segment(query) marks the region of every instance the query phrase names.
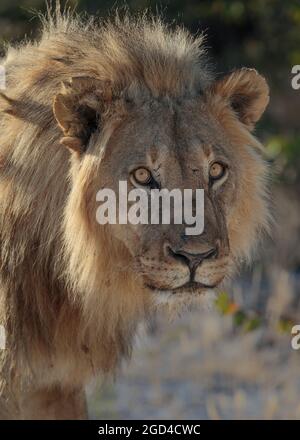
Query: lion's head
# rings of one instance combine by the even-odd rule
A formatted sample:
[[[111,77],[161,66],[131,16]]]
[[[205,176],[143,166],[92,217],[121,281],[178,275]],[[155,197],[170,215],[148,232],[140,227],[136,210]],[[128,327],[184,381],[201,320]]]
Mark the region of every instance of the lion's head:
[[[258,234],[266,225],[267,212],[265,196],[266,166],[260,156],[260,145],[250,133],[268,104],[268,87],[264,78],[251,68],[238,70],[218,80],[214,80],[205,70],[201,39],[194,40],[182,30],[170,31],[159,23],[141,22],[130,27],[129,23],[110,25],[101,44],[104,52],[99,61],[98,72],[89,77],[77,76],[65,82],[61,91],[54,99],[54,113],[63,133],[62,143],[73,151],[72,177],[74,187],[88,172],[89,180],[84,196],[90,223],[98,234],[106,234],[123,249],[115,256],[120,260],[114,262],[116,268],[123,264],[125,255],[126,267],[142,278],[142,282],[152,295],[158,292],[185,293],[199,293],[218,286],[239,260],[248,256],[256,241]],[[204,232],[199,235],[185,235],[186,224],[121,224],[102,226],[96,225],[96,192],[102,188],[109,188],[118,193],[119,181],[126,181],[130,190],[134,188],[189,189],[203,188],[205,193]]]
[[[195,39],[180,29],[173,31],[158,22],[143,21],[108,24],[102,31],[98,49],[99,57],[92,60],[88,76],[82,64],[78,69],[85,73],[66,80],[54,100],[54,115],[64,135],[60,142],[72,151],[72,169],[73,197],[71,192],[65,230],[71,229],[72,242],[75,235],[80,236],[80,225],[74,226],[72,212],[80,207],[86,211],[87,221],[95,237],[100,237],[98,247],[103,249],[103,240],[109,240],[109,246],[116,250],[110,270],[131,272],[151,296],[158,293],[187,294],[197,294],[217,287],[241,259],[248,258],[260,232],[267,225],[266,184],[266,166],[261,157],[260,145],[251,132],[267,106],[269,91],[265,79],[252,69],[240,69],[217,80],[209,73],[205,65],[201,38]],[[97,191],[107,187],[118,193],[119,181],[127,181],[128,191],[134,188],[179,190],[204,188],[204,232],[199,235],[186,235],[186,224],[122,224],[99,226],[96,221]]]

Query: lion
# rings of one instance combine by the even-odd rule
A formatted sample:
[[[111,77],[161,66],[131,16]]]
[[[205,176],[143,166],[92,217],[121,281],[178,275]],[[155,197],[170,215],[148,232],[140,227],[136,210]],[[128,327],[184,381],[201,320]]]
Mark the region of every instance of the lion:
[[[217,289],[243,261],[250,259],[261,234],[269,225],[268,167],[263,156],[263,147],[251,132],[268,104],[269,89],[265,79],[253,69],[242,68],[220,77],[214,74],[207,57],[202,35],[192,36],[185,28],[168,26],[160,17],[114,17],[100,23],[57,12],[44,20],[40,39],[9,48],[3,62],[6,72],[7,87],[0,99],[0,323],[6,330],[6,349],[1,351],[0,372],[0,418],[21,419],[83,419],[87,417],[84,387],[96,375],[106,376],[116,373],[122,360],[130,357],[137,326],[162,307],[182,307],[199,302]],[[128,182],[128,188],[205,189],[205,228],[201,235],[185,235],[185,224],[113,224],[99,225],[96,220],[96,192],[102,188],[117,189],[120,180]]]

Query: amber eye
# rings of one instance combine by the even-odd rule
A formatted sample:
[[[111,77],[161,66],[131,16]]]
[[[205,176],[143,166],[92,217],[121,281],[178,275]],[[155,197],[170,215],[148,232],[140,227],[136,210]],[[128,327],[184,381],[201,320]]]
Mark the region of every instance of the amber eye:
[[[132,173],[132,174],[136,182],[141,185],[147,185],[151,182],[152,178],[152,174],[151,173],[148,169],[142,167],[137,169]]]
[[[214,162],[211,166],[209,171],[209,175],[212,180],[216,180],[222,178],[225,173],[225,169],[226,169],[224,165],[218,162]]]

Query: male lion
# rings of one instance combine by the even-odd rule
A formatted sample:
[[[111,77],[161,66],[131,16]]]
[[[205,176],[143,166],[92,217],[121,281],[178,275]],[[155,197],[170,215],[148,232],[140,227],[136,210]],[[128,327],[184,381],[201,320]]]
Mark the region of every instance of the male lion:
[[[194,38],[182,28],[171,29],[156,18],[117,18],[100,24],[58,14],[45,20],[42,35],[38,42],[24,44],[17,48],[10,47],[3,62],[7,75],[7,88],[0,101],[0,320],[6,331],[6,349],[1,351],[1,390],[0,409],[2,418],[86,418],[84,386],[95,374],[113,373],[122,358],[130,356],[131,344],[138,323],[149,316],[160,298],[185,305],[211,291],[243,260],[248,257],[261,231],[266,228],[268,216],[266,183],[267,167],[261,157],[261,145],[250,133],[268,104],[268,87],[264,78],[252,69],[239,69],[217,80],[208,67],[201,37]],[[128,188],[203,188],[205,192],[205,228],[201,235],[185,235],[185,224],[167,225],[99,225],[96,220],[96,194],[102,187],[117,190],[120,180],[128,182]]]

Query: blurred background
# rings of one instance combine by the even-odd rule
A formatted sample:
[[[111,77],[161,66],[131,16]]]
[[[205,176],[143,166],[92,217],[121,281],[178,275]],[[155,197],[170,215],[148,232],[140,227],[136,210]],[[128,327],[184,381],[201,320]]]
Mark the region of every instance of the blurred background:
[[[88,388],[90,418],[103,418],[180,419],[195,418],[223,419],[230,418],[300,418],[300,352],[291,349],[291,327],[300,323],[300,205],[299,201],[300,179],[300,90],[294,90],[291,85],[293,65],[300,65],[300,1],[258,0],[254,2],[243,0],[171,0],[167,1],[129,0],[125,3],[132,12],[146,10],[163,13],[167,20],[183,24],[194,33],[204,31],[207,35],[207,46],[216,70],[220,74],[241,66],[254,67],[267,78],[271,91],[271,102],[256,132],[266,147],[266,156],[272,171],[272,202],[275,222],[271,238],[266,237],[251,268],[245,268],[234,282],[224,289],[209,312],[194,310],[173,322],[166,322],[166,316],[158,316],[148,332],[141,331],[130,365],[124,365],[116,380],[101,384],[97,381]],[[45,0],[0,0],[0,55],[5,54],[5,46],[8,42],[16,44],[25,38],[31,39],[38,36],[39,22],[35,11],[45,11]],[[125,2],[102,0],[79,0],[67,2],[71,6],[77,5],[77,11],[107,16],[115,6],[124,6]]]

